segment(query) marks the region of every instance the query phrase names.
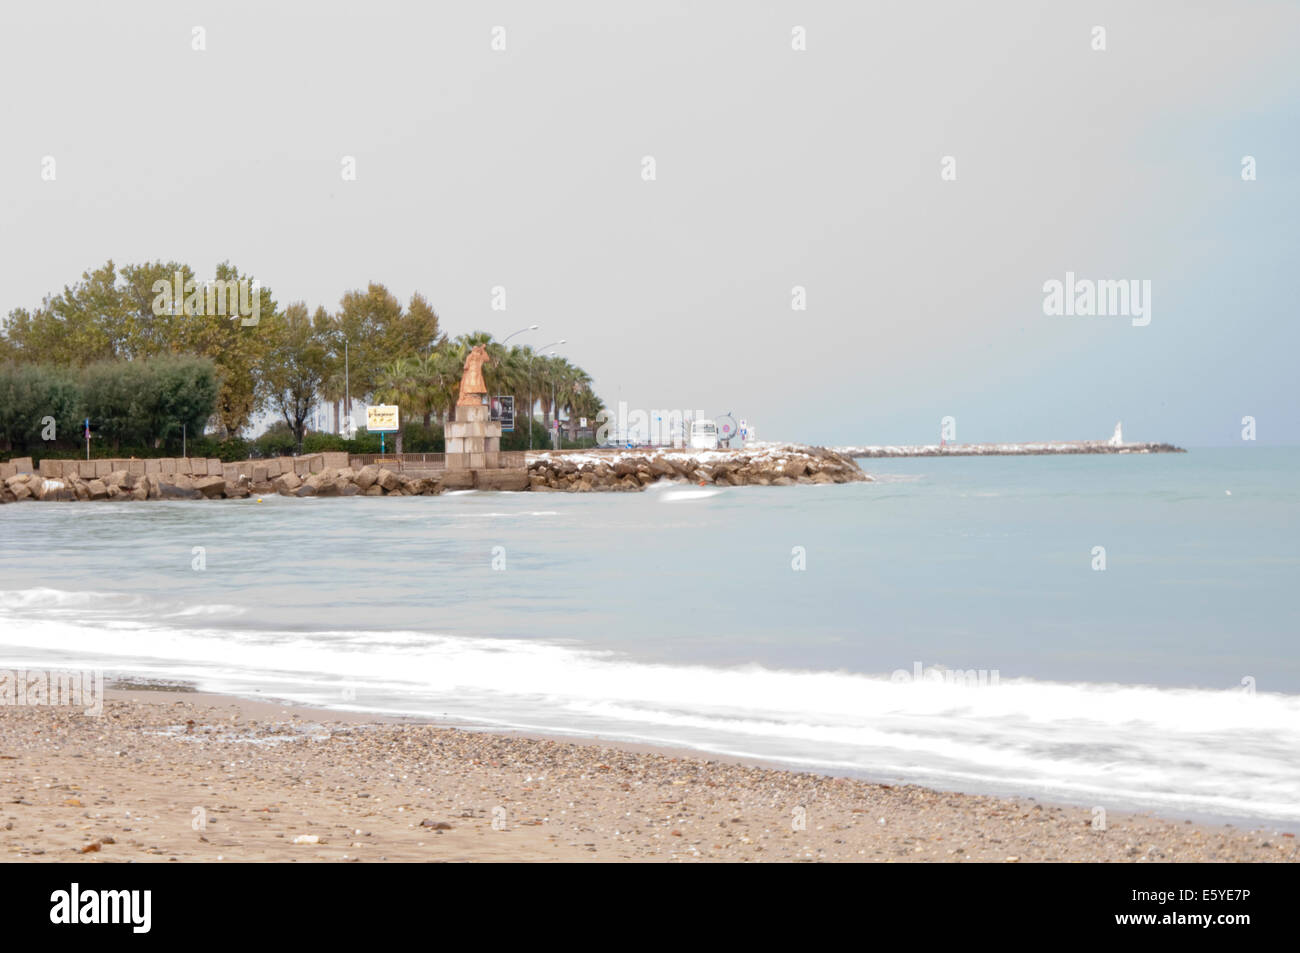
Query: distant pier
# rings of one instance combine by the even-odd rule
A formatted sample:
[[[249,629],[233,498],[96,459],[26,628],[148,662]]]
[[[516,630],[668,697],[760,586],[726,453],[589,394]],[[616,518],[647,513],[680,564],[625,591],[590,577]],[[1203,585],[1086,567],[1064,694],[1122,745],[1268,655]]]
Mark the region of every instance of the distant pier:
[[[1121,454],[1186,453],[1185,449],[1166,443],[1134,443],[1116,444],[1105,441],[1055,441],[1049,442],[911,445],[846,446],[834,448],[841,454],[857,458],[970,456],[1085,454]]]

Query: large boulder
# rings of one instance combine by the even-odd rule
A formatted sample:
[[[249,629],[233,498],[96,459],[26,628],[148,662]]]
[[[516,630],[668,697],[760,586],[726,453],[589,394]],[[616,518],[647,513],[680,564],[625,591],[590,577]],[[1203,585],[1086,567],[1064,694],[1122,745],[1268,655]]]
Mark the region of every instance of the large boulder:
[[[326,497],[339,496],[341,493],[341,485],[347,485],[345,481],[340,481],[336,478],[331,476],[330,478],[323,479],[318,482],[315,487],[318,496]],[[307,481],[307,485],[311,485],[311,481],[321,474],[313,474],[311,478]],[[331,471],[326,470],[321,473],[328,473]]]
[[[403,492],[407,495],[426,495],[434,491],[435,481],[421,477],[404,477],[402,478],[403,484]]]
[[[399,490],[402,484],[397,475],[391,471],[382,467],[379,471],[376,482],[381,486],[383,490],[390,493]]]
[[[676,472],[675,468],[668,462],[661,457],[653,457],[648,462],[648,467],[651,473],[657,478],[669,477],[673,476]]]
[[[226,482],[223,476],[210,475],[196,478],[194,482],[195,489],[207,499],[220,498],[224,493]]]
[[[182,474],[174,474],[171,481],[162,481],[157,484],[161,499],[199,499],[203,496],[194,486],[192,481],[186,476]]]
[[[357,474],[354,481],[361,491],[366,491],[379,479],[380,468],[375,465],[367,465],[360,470]]]

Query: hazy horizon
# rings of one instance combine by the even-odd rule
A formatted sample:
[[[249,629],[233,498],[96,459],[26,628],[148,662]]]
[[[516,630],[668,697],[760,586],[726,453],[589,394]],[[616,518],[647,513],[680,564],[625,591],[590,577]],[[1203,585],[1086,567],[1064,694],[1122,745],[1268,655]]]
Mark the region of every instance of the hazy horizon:
[[[608,407],[702,409],[747,418],[761,437],[836,444],[935,443],[943,416],[955,417],[957,442],[1105,439],[1120,419],[1127,439],[1193,446],[1241,445],[1242,417],[1255,418],[1258,444],[1298,444],[1292,275],[1297,262],[1300,8],[1292,4],[998,5],[710,4],[561,3],[430,9],[393,3],[319,4],[300,12],[248,3],[24,6],[7,11],[0,47],[9,146],[0,156],[0,203],[7,210],[0,312],[32,307],[100,264],[179,259],[207,277],[225,259],[268,284],[278,301],[335,308],[344,292],[378,280],[403,300],[424,293],[452,335],[482,329],[536,346],[565,337],[561,353],[587,370]],[[1044,282],[1079,279],[1150,281],[1150,319],[1044,315]],[[493,287],[506,288],[508,311],[491,310]],[[806,288],[807,310],[791,310],[793,287]],[[1242,157],[1254,157],[1257,179],[1242,180]],[[955,158],[956,180],[941,179],[944,156]],[[57,161],[54,181],[41,179],[45,156]],[[644,156],[655,157],[655,180],[642,179]],[[1105,27],[1106,50],[1093,50],[1095,25]],[[340,175],[347,156],[355,157],[355,182]],[[807,49],[791,48],[801,26]]]

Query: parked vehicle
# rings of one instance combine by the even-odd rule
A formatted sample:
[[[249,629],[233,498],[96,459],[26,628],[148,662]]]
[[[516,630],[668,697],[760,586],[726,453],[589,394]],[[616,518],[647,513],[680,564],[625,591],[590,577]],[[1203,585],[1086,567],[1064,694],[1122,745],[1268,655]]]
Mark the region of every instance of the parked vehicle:
[[[690,448],[695,449],[716,450],[719,446],[718,429],[716,423],[711,420],[697,420],[692,423],[690,435]]]

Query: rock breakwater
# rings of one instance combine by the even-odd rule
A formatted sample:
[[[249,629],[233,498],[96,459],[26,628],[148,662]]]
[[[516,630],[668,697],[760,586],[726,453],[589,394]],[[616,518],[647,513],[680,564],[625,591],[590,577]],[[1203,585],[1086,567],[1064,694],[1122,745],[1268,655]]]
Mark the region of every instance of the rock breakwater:
[[[859,482],[871,480],[849,456],[824,448],[793,444],[765,444],[736,451],[632,450],[544,453],[529,456],[528,471],[531,488],[536,491],[638,491],[660,480],[720,486],[778,486]]]

